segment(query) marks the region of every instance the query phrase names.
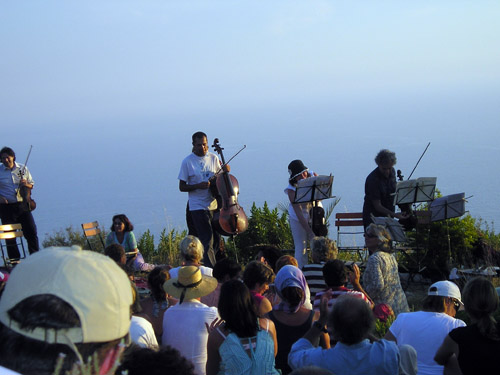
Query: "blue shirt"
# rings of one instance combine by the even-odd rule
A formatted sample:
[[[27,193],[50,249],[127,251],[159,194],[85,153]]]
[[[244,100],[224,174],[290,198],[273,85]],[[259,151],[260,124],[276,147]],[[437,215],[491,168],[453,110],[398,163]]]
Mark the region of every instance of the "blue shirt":
[[[366,339],[354,345],[346,345],[340,342],[330,349],[315,348],[307,339],[302,338],[293,344],[288,358],[288,362],[292,369],[300,368],[306,366],[317,366],[331,371],[336,375],[359,375],[363,374],[380,375],[392,374],[397,375],[399,371],[400,354],[396,343],[384,339],[371,343]]]

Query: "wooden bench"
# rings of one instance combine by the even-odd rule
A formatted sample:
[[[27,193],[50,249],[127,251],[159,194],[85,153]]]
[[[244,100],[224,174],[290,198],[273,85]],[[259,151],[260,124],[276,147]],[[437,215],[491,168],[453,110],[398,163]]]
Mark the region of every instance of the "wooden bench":
[[[362,261],[364,261],[366,257],[366,250],[364,246],[342,246],[341,241],[341,236],[346,235],[358,235],[364,233],[363,218],[362,212],[356,212],[354,213],[336,213],[335,219],[335,225],[337,228],[337,244],[339,251],[356,252]],[[346,231],[342,228],[357,228],[356,230],[352,229]]]

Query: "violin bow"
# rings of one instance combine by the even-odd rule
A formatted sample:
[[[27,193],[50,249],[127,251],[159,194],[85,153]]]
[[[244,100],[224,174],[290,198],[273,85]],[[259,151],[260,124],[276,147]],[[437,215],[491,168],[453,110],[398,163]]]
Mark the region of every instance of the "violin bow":
[[[246,148],[246,145],[244,145],[238,152],[233,155],[230,159],[220,166],[220,169],[214,174],[217,175],[220,173],[221,173],[222,169],[241,152]]]
[[[27,164],[28,161],[33,147],[34,146],[30,145],[30,148],[25,162],[22,169],[21,168],[20,175],[20,179],[23,179],[25,172]],[[20,189],[21,183],[20,181],[18,185],[18,190]]]
[[[408,178],[408,180],[412,178],[411,177],[413,174],[419,163],[423,157],[431,143],[432,142],[429,142],[426,147],[422,154],[418,160],[415,166],[410,174]]]

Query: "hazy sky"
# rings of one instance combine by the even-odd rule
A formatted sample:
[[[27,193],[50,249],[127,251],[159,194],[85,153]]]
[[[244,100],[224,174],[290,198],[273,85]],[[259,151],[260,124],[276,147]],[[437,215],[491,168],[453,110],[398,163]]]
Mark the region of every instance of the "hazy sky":
[[[0,109],[3,124],[66,124],[72,122],[118,121],[132,117],[160,118],[168,114],[202,111],[221,111],[327,102],[374,96],[396,96],[409,93],[449,93],[465,88],[498,94],[500,79],[500,3],[496,1],[292,1],[194,1],[188,0],[92,1],[3,1],[0,7],[1,84]]]
[[[341,195],[348,210],[357,211],[361,209],[364,177],[373,169],[373,157],[381,147],[396,150],[400,166],[407,176],[429,140],[433,144],[419,168],[420,176],[438,176],[438,185],[448,194],[464,191],[475,195],[476,210],[473,214],[500,221],[498,181],[500,96],[500,2],[496,1],[220,1],[162,0],[120,1],[10,1],[0,4],[0,103],[1,143],[15,148],[22,162],[31,143],[35,146],[30,166],[37,184],[34,194],[40,201],[36,214],[41,232],[73,223],[93,220],[100,213],[109,223],[111,214],[143,210],[144,215],[155,210],[156,220],[163,223],[162,209],[177,223],[183,223],[182,209],[188,196],[177,191],[177,174],[182,158],[190,152],[190,135],[199,129],[208,132],[210,140],[218,136],[230,155],[246,143],[248,148],[231,166],[249,193],[243,200],[269,200],[272,206],[285,198],[282,192],[287,177],[286,164],[296,158],[302,158],[308,166],[323,174],[335,173],[336,194]]]

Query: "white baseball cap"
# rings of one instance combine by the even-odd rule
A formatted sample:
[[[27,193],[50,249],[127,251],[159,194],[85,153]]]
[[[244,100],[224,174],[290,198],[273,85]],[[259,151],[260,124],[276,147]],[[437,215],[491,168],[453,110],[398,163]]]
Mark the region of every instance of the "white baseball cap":
[[[455,283],[446,280],[444,281],[439,281],[431,285],[428,290],[428,296],[440,296],[453,298],[457,300],[462,305],[460,289],[458,287]]]
[[[0,321],[9,328],[24,336],[49,343],[60,343],[73,347],[75,343],[107,342],[126,336],[130,326],[130,307],[132,303],[132,290],[130,281],[125,273],[111,258],[95,252],[82,250],[77,246],[71,247],[53,247],[44,249],[31,255],[16,266],[11,273],[0,302]],[[81,326],[67,329],[24,329],[15,321],[9,317],[8,311],[26,298],[44,294],[51,294],[67,302],[77,313]]]

